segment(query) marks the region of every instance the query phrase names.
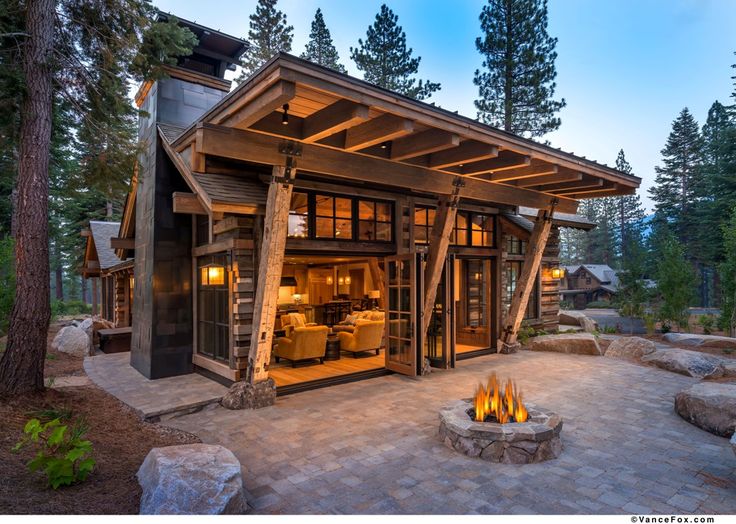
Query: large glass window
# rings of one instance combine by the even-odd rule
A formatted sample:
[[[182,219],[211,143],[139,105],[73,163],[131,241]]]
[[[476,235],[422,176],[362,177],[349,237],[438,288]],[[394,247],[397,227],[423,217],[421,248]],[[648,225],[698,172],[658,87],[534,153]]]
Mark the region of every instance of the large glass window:
[[[450,241],[451,245],[481,247],[494,247],[494,227],[495,221],[494,216],[467,212],[457,212],[455,223],[451,233]],[[414,216],[414,234],[416,243],[428,243],[430,238],[435,216],[435,209],[421,206],[416,206]]]
[[[391,206],[389,203],[363,200],[358,200],[358,239],[370,241],[390,241],[392,220],[391,213]]]
[[[321,195],[315,195],[315,234],[316,238],[322,238],[348,240],[353,239],[352,224],[352,203],[350,199]]]
[[[520,277],[523,265],[523,261],[507,261],[505,264],[505,295],[507,303],[512,303],[513,295]],[[539,292],[537,279],[534,279],[534,287],[530,296],[524,318],[529,319],[538,318],[538,296]]]
[[[225,254],[197,258],[197,352],[212,359],[228,362],[229,358],[229,282]],[[221,282],[215,279],[209,282],[202,282],[208,267],[223,268],[224,277]]]
[[[511,255],[525,255],[526,251],[527,242],[513,235],[507,235],[506,241],[507,253]]]
[[[309,231],[308,208],[308,194],[299,192],[293,192],[292,195],[288,223],[288,237],[293,238],[304,238],[308,237]]]

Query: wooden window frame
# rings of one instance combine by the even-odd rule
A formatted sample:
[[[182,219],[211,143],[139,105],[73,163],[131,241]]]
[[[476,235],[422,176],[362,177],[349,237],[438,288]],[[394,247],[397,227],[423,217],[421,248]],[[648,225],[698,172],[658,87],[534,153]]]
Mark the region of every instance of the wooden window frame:
[[[450,246],[457,248],[486,249],[497,249],[497,237],[498,225],[497,216],[494,214],[468,210],[458,210],[453,227],[450,240]],[[412,219],[412,226],[414,233],[415,244],[428,244],[431,235],[432,225],[428,222],[426,226],[421,224],[416,224],[416,214],[417,210],[425,211],[425,215],[428,219],[428,211],[437,209],[435,207],[421,204],[415,204]],[[472,221],[477,215],[486,219],[490,219],[491,229],[481,229],[482,239],[489,233],[491,236],[491,245],[474,245],[472,242]],[[416,228],[425,228],[427,235],[427,241],[416,240]],[[457,243],[458,231],[464,231],[466,236],[466,243]],[[458,220],[461,216],[465,219],[466,223],[464,228],[458,228]]]

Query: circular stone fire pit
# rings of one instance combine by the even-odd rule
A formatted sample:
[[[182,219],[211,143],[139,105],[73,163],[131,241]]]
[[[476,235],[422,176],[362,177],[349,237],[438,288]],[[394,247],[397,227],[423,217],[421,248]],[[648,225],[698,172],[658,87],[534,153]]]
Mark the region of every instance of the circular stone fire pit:
[[[479,457],[487,461],[514,464],[523,464],[540,462],[556,458],[560,455],[562,448],[560,437],[562,426],[562,418],[557,414],[539,409],[527,404],[529,416],[527,422],[502,424],[490,422],[475,422],[468,413],[473,413],[473,403],[469,400],[459,400],[440,410],[439,438],[450,448],[471,457]]]

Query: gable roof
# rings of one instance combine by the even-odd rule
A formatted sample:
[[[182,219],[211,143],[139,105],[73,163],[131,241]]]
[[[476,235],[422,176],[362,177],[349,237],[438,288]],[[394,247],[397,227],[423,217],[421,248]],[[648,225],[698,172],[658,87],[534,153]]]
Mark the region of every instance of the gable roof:
[[[121,263],[110,243],[111,238],[117,237],[120,227],[120,222],[90,221],[89,226],[89,233],[87,236],[87,246],[85,252],[84,264],[83,271],[90,276],[95,276],[101,271],[107,270]]]

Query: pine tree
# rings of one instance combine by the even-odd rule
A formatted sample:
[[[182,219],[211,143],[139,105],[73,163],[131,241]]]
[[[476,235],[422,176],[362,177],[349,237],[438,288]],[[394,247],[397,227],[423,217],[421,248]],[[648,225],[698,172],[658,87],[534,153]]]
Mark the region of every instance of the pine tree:
[[[673,123],[672,130],[662,151],[664,165],[655,167],[656,177],[654,186],[649,190],[655,205],[655,212],[670,223],[679,240],[689,247],[691,236],[688,230],[690,220],[696,200],[703,146],[698,125],[689,110],[685,107]]]
[[[315,17],[312,22],[310,36],[305,51],[300,57],[317,64],[334,70],[343,73],[347,72],[346,68],[339,62],[339,55],[333,43],[330,32],[325,23],[321,9],[319,7],[315,13]]]
[[[616,306],[620,314],[631,319],[630,325],[632,330],[630,334],[633,334],[633,318],[640,318],[644,315],[648,294],[645,278],[646,274],[646,253],[640,233],[634,230],[627,235],[626,256],[622,259],[621,269],[618,273],[619,283],[619,288],[614,300]]]
[[[658,240],[655,277],[657,285],[657,290],[660,296],[659,315],[663,323],[674,323],[681,327],[687,327],[688,316],[687,311],[694,297],[693,283],[694,279],[693,268],[686,258],[684,247],[673,233],[665,228]]]
[[[719,323],[721,328],[727,331],[730,336],[736,336],[736,207],[734,207],[727,222],[723,225],[723,243],[725,255],[723,262],[719,266],[719,270],[722,286],[721,317]]]
[[[368,27],[365,43],[362,39],[358,39],[358,47],[350,49],[352,58],[359,70],[363,71],[365,80],[379,86],[414,99],[423,100],[429,97],[441,87],[439,83],[419,80],[413,77],[418,71],[421,57],[412,58],[413,49],[407,49],[406,42],[406,36],[398,22],[398,16],[383,3],[372,26]]]
[[[278,52],[290,52],[293,38],[293,26],[287,25],[287,18],[285,14],[276,8],[277,0],[258,0],[255,13],[250,15],[250,28],[248,34],[249,47],[245,51],[241,58],[242,73],[235,80],[239,83],[246,79]]]
[[[486,123],[520,135],[538,137],[559,128],[562,120],[554,115],[566,105],[564,99],[554,101],[556,71],[555,64],[557,39],[550,37],[547,31],[548,21],[547,0],[488,0],[480,15],[481,37],[476,38],[476,47],[483,57],[482,70],[475,70],[474,83],[479,89],[479,98],[475,102],[479,119]]]
[[[118,165],[135,151],[135,133],[129,132],[136,115],[127,97],[128,81],[163,73],[162,66],[171,62],[170,48],[185,49],[194,36],[189,31],[173,25],[155,35],[150,32],[155,11],[148,0],[29,0],[23,4],[17,52],[4,54],[0,85],[0,100],[20,101],[22,108],[15,119],[3,118],[1,124],[9,127],[9,135],[17,138],[17,171],[13,187],[17,194],[12,211],[12,233],[15,237],[16,288],[8,331],[7,347],[0,360],[0,394],[17,394],[44,389],[43,374],[50,312],[49,295],[49,191],[57,182],[61,185],[72,170],[68,165],[63,136],[74,136],[76,154],[82,153],[81,168],[74,166],[87,183],[107,188],[132,172],[132,158],[122,170]],[[136,61],[141,55],[141,40],[149,43],[147,60]],[[12,0],[1,0],[14,9],[22,4]],[[56,220],[52,193],[51,220]],[[6,81],[13,76],[17,82]]]
[[[619,247],[618,252],[621,254],[622,260],[626,258],[629,241],[629,237],[636,236],[641,233],[642,225],[645,214],[639,194],[611,197],[616,199],[619,210],[618,225],[619,223],[618,242]],[[622,148],[618,154],[616,161],[616,169],[627,174],[632,174],[632,167],[626,159]]]

